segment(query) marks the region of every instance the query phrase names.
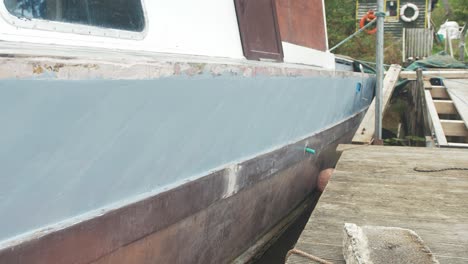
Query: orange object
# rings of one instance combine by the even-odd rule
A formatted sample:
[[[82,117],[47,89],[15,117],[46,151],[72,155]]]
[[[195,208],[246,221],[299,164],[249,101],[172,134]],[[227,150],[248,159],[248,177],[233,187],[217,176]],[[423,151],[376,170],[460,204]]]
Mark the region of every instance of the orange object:
[[[329,168],[321,171],[319,174],[317,182],[317,190],[321,192],[323,192],[334,171],[334,169],[333,168]]]
[[[366,15],[361,18],[360,23],[360,28],[362,28],[368,23],[374,20],[376,17],[373,10],[369,10],[366,14]],[[365,31],[369,34],[375,34],[377,30],[377,27]]]

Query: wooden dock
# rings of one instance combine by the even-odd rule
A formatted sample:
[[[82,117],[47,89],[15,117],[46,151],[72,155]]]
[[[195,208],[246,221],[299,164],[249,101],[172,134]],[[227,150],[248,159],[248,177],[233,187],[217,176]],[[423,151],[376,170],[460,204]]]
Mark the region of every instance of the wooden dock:
[[[337,168],[311,216],[297,243],[295,248],[334,263],[345,263],[342,254],[343,223],[354,223],[360,225],[374,225],[413,229],[425,242],[432,251],[440,263],[468,263],[468,170],[448,170],[436,172],[417,172],[414,168],[433,170],[452,168],[468,168],[468,150],[462,149],[418,148],[362,145],[341,145],[339,149],[344,151],[338,163]],[[286,263],[315,263],[308,259],[297,255],[291,255]]]
[[[431,85],[429,81],[424,81],[425,99],[431,125],[438,146],[443,147],[459,147],[468,148],[468,79],[446,79],[443,86],[439,86]]]
[[[420,99],[423,106],[416,108],[424,113],[424,127],[426,125],[427,135],[432,143],[440,147],[468,148],[468,70],[458,70],[444,69],[418,72],[414,71],[401,71],[400,65],[392,65],[387,72],[384,80],[383,95],[383,111],[384,113],[399,77],[405,79],[418,82],[418,86],[421,94]],[[352,140],[352,144],[372,144],[375,130],[375,101],[374,99],[355,134]],[[443,85],[432,85],[430,80],[435,78],[443,80]]]

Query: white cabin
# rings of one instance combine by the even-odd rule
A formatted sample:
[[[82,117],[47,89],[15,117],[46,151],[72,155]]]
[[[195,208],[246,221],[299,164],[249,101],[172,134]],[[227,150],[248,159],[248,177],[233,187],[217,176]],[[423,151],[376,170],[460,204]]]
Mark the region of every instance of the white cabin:
[[[282,53],[279,61],[317,66],[334,70],[334,56],[327,52],[328,46],[323,0],[266,0],[258,1],[236,0],[205,0],[201,1],[183,0],[166,1],[156,0],[101,0],[97,1],[85,0],[4,0],[0,7],[0,40],[10,42],[20,42],[69,47],[82,47],[128,51],[140,51],[156,53],[184,54],[245,60],[246,48],[240,36],[259,32],[250,32],[258,26],[261,33],[265,32],[265,26],[278,36],[281,44],[278,48]],[[319,48],[307,44],[307,39],[318,39],[325,43]],[[255,42],[272,43],[271,39],[261,39],[263,35],[258,33],[255,40],[250,39],[250,44]],[[269,16],[255,14],[259,10],[264,10],[270,7]],[[293,15],[297,18],[304,18],[290,28]],[[246,15],[243,26],[238,23],[242,23],[242,15]],[[245,8],[241,13],[239,8]],[[313,22],[310,17],[319,22]]]

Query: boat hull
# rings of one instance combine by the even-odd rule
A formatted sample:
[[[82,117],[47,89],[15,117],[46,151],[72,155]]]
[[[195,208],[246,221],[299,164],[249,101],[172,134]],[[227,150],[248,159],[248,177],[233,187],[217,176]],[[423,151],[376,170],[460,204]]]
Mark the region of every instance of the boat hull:
[[[254,65],[171,63],[130,67],[112,64],[105,65],[75,64],[71,60],[53,67],[28,61],[0,65],[4,79],[0,80],[0,119],[4,125],[0,142],[1,174],[6,175],[0,188],[1,194],[8,198],[0,201],[0,263],[224,263],[236,258],[305,199],[314,190],[320,170],[334,165],[336,158],[334,150],[337,144],[349,142],[369,104],[373,93],[374,78],[364,74],[324,71],[306,68],[286,68],[277,64]],[[146,72],[148,79],[128,79],[136,73]],[[305,152],[306,147],[314,149],[316,154]],[[9,79],[4,76],[18,76],[22,79]],[[82,78],[70,81],[69,76]],[[116,74],[123,79],[112,79]],[[33,70],[28,76],[29,64]]]
[[[349,142],[358,126],[363,114],[362,112],[339,124],[303,140],[237,165],[237,169],[231,168],[221,170],[179,187],[72,226],[23,243],[0,252],[0,263],[224,263],[237,257],[273,226],[291,211],[314,190],[320,170],[334,165],[337,159],[335,151],[337,144]],[[226,197],[225,191],[233,178],[241,184],[237,186],[238,192]],[[306,144],[316,149],[317,155],[312,155],[300,151]]]

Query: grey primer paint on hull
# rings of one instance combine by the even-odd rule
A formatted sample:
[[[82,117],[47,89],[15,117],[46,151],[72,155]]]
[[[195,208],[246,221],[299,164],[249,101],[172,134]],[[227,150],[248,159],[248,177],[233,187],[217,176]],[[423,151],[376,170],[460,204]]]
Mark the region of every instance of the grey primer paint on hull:
[[[248,159],[299,140],[340,122],[367,107],[371,100],[374,80],[355,77],[255,77],[249,78],[226,75],[221,76],[201,75],[193,77],[181,76],[151,80],[0,80],[0,122],[2,126],[0,141],[0,216],[0,241],[93,211],[110,206],[117,207],[144,193],[155,194],[207,174],[216,169]],[[356,83],[365,81],[364,89],[357,91]]]
[[[0,250],[0,263],[18,264],[81,263],[106,264],[131,263],[228,263],[248,248],[297,205],[315,188],[317,177],[320,170],[334,165],[337,159],[336,148],[337,144],[350,141],[359,124],[364,111],[342,122],[310,137],[267,153],[215,172],[167,191],[130,204],[63,229],[56,230],[45,235],[39,234],[34,238],[15,246]],[[226,193],[234,178],[239,191],[227,198]],[[305,143],[317,150],[317,155],[310,155],[302,150]]]

